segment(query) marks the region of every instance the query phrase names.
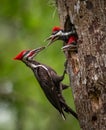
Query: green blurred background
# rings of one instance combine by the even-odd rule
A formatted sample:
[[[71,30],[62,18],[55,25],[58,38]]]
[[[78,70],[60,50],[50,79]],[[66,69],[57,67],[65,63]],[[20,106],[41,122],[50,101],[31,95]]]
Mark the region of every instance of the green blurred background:
[[[59,25],[59,20],[57,10],[55,6],[55,1],[51,0],[4,0],[0,2],[0,70],[1,68],[0,75],[0,130],[65,130],[80,130],[79,125],[75,118],[67,114],[66,115],[68,119],[64,122],[57,110],[49,103],[34,76],[30,69],[22,63],[18,61],[14,61],[13,58],[21,51],[25,49],[33,49],[47,44],[48,43],[43,41],[51,34],[51,30],[54,25]],[[40,53],[36,58],[40,62],[48,65],[55,69],[60,76],[63,73],[65,57],[63,53],[60,48],[62,47],[62,43],[56,42],[56,43]],[[72,95],[71,88],[64,90],[63,94],[68,104],[75,110],[75,108]],[[63,82],[69,85],[69,80],[67,75]]]

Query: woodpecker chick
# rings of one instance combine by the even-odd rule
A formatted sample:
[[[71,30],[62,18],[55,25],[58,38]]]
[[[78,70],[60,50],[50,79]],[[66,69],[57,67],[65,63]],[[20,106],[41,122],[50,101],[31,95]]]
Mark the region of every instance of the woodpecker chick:
[[[78,38],[77,38],[74,36],[70,36],[70,37],[67,44],[64,46],[62,48],[63,51],[67,50],[76,51],[77,53],[77,46],[78,48],[77,43]]]
[[[62,95],[62,90],[68,87],[68,86],[61,83],[61,82],[64,78],[66,72],[64,71],[63,75],[62,76],[58,76],[56,72],[50,67],[40,63],[35,60],[33,60],[34,56],[35,56],[41,51],[44,49],[45,49],[45,47],[41,47],[33,50],[25,50],[19,53],[14,59],[15,60],[19,60],[25,63],[33,72],[41,87],[45,95],[49,101],[59,112],[63,118],[63,119],[67,119],[65,117],[64,111],[71,114],[77,119],[78,119],[77,114],[66,104],[65,100]]]
[[[72,25],[71,30],[67,32],[62,29],[61,28],[57,26],[52,29],[52,33],[51,36],[48,36],[50,37],[45,40],[50,40],[50,41],[47,46],[51,45],[53,43],[58,40],[61,40],[65,42],[66,44],[67,45],[63,46],[62,50],[63,48],[63,50],[68,48],[72,49],[70,48],[74,48],[75,49],[77,45],[78,36],[75,28],[73,24]]]

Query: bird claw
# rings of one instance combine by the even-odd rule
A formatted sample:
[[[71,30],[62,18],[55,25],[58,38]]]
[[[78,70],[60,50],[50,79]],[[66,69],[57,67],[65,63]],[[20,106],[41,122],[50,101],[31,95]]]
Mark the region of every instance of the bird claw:
[[[64,64],[65,69],[65,71],[68,63],[68,61],[67,58]]]
[[[67,67],[68,61],[67,58],[64,64],[64,68],[65,67],[63,75],[67,74]]]

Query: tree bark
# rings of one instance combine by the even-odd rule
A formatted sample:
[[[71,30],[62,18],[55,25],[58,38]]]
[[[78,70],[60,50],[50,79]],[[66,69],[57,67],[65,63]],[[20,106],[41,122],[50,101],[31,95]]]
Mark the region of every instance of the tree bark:
[[[71,52],[65,52],[66,56],[68,59],[68,67],[67,67],[73,92],[76,109],[76,110],[78,114],[80,126],[81,126],[82,130],[106,130],[106,0],[56,0],[57,7],[60,19],[60,23],[62,28],[66,30],[70,27],[69,24],[72,23],[75,25],[78,33],[79,38],[78,43],[78,53],[73,55]]]

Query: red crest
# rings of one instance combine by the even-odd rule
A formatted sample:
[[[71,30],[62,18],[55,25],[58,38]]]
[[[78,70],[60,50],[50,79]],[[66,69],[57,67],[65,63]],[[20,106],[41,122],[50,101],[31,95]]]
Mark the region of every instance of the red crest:
[[[16,60],[21,60],[23,56],[26,51],[27,50],[24,50],[18,54],[15,58],[12,59]]]
[[[61,28],[57,26],[55,26],[54,28],[53,26],[52,32],[58,31],[62,29]]]

